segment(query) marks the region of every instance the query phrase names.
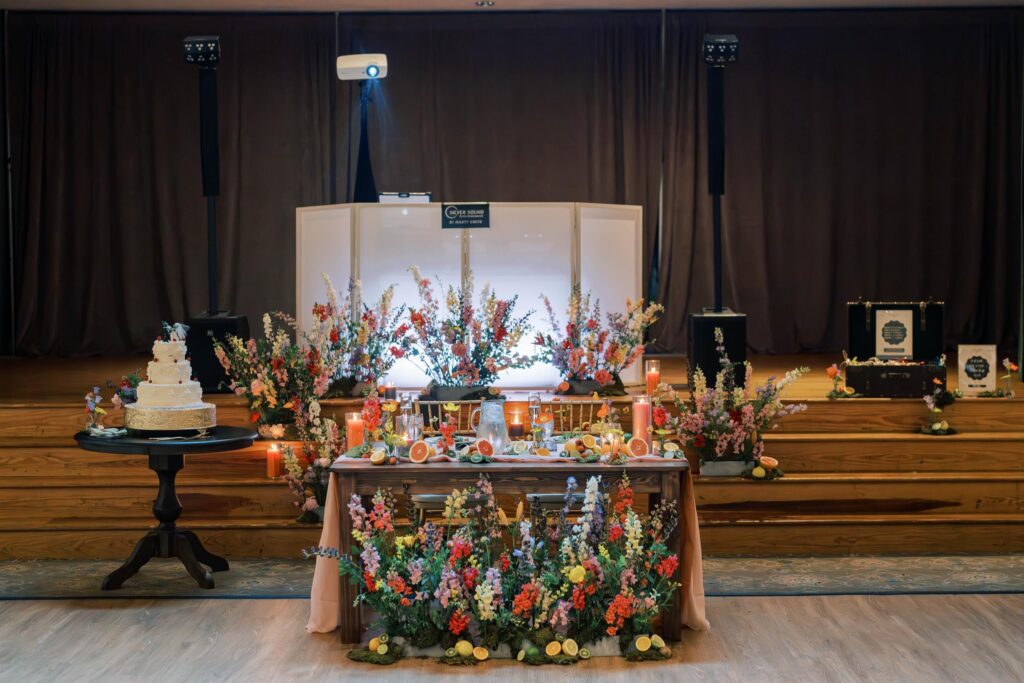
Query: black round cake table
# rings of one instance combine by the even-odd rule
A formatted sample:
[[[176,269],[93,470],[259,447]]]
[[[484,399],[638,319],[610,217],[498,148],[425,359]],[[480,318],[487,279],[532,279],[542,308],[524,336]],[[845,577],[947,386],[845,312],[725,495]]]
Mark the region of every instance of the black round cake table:
[[[250,446],[257,436],[256,432],[241,427],[217,426],[201,436],[172,439],[127,437],[109,438],[92,436],[87,432],[79,432],[74,437],[79,447],[86,450],[113,454],[148,455],[150,469],[155,471],[159,480],[159,489],[152,508],[153,514],[159,524],[148,532],[137,544],[126,562],[103,580],[102,590],[116,590],[153,557],[165,558],[178,557],[201,588],[212,589],[215,585],[211,573],[230,569],[226,560],[206,550],[193,532],[176,526],[176,521],[183,510],[175,489],[175,476],[184,465],[184,455],[235,450]]]

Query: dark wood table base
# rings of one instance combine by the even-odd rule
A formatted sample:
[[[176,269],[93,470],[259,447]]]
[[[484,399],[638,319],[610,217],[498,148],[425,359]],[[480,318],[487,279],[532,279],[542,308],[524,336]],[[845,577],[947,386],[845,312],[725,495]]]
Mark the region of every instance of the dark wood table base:
[[[184,454],[149,454],[149,467],[156,472],[160,483],[157,497],[152,508],[154,516],[160,523],[158,527],[148,532],[137,544],[126,562],[103,580],[102,590],[113,590],[121,588],[125,581],[136,573],[153,557],[166,558],[177,557],[200,587],[211,590],[215,585],[211,572],[226,571],[230,568],[226,560],[207,551],[194,532],[176,527],[176,521],[183,510],[175,491],[175,476],[184,464]]]

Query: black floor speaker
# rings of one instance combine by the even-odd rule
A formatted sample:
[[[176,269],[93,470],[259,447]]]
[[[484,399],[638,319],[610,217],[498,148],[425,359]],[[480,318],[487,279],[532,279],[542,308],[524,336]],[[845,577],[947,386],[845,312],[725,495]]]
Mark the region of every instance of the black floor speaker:
[[[195,378],[201,383],[204,393],[225,393],[229,391],[227,387],[229,380],[223,368],[217,360],[213,350],[213,339],[223,340],[229,335],[245,339],[249,338],[249,327],[247,318],[227,311],[220,311],[212,313],[205,311],[198,316],[188,319],[187,345]]]
[[[723,334],[726,353],[733,364],[743,364],[747,358],[746,329],[746,315],[725,308],[720,312],[716,312],[712,309],[705,309],[703,313],[689,315],[688,380],[693,387],[692,376],[698,366],[707,380],[708,386],[714,386],[716,376],[720,369],[719,356],[715,339],[714,330],[720,328]],[[736,386],[744,386],[745,372],[738,367],[735,374]]]

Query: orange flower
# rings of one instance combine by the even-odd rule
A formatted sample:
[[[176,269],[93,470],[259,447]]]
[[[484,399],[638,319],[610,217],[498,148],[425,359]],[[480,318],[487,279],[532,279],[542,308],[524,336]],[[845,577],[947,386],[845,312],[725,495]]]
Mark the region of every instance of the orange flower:
[[[935,376],[932,380],[932,383],[937,386],[943,386],[943,382],[940,378],[936,377]]]
[[[1011,372],[1016,372],[1019,370],[1019,366],[1013,362],[1009,362],[1008,366],[1008,370]]]
[[[607,403],[604,403],[601,407],[597,412],[597,417],[602,419],[608,416],[609,410]]]
[[[827,374],[830,379],[835,379],[839,374],[839,370],[838,365],[834,364],[825,370]]]

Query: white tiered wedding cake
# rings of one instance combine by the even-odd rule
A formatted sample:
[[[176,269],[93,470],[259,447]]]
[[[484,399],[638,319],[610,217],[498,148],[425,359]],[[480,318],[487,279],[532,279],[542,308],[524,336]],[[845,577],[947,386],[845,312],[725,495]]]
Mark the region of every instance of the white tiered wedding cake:
[[[137,401],[126,406],[126,427],[130,430],[150,432],[182,433],[210,429],[216,425],[216,406],[202,401],[202,389],[200,383],[192,379],[192,369],[188,359],[185,338],[187,327],[178,323],[172,326],[165,324],[166,338],[154,341],[153,350],[154,360],[148,363],[147,380],[140,383],[137,388]]]

